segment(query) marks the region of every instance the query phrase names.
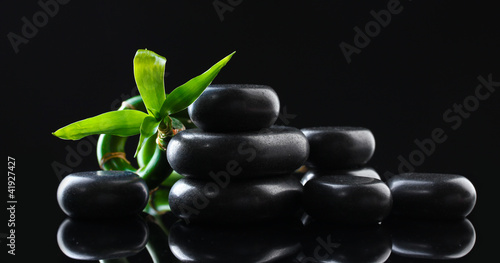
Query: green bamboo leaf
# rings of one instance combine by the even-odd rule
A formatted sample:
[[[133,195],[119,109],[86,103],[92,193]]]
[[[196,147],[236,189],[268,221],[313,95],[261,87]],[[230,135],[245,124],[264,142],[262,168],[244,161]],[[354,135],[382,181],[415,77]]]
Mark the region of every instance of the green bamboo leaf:
[[[160,121],[157,121],[155,117],[151,116],[146,116],[148,117],[145,117],[140,127],[140,137],[137,149],[136,150],[134,157],[135,158],[141,149],[145,141],[155,134],[160,123]]]
[[[162,117],[178,112],[186,108],[196,100],[210,83],[212,82],[220,71],[227,63],[231,58],[235,51],[218,62],[205,72],[173,90],[167,97],[161,108],[160,113]]]
[[[119,111],[113,111],[105,113],[70,124],[52,133],[54,135],[62,139],[73,140],[78,140],[86,136],[98,134],[105,134],[121,136],[125,137],[139,134],[141,125],[143,121],[148,115],[143,112],[135,110],[123,110]]]
[[[134,75],[137,86],[141,96],[148,111],[148,113],[158,119],[160,119],[159,112],[166,98],[164,82],[164,78],[166,59],[152,51],[140,49],[136,54],[133,61],[134,67]]]

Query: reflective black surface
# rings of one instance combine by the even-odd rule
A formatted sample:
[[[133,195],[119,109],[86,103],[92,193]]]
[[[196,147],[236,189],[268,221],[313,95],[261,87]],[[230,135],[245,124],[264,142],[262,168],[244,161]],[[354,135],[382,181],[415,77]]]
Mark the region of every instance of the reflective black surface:
[[[470,252],[473,248],[476,241],[476,234],[473,224],[467,219],[463,219],[451,221],[440,221],[436,222],[396,219],[392,219],[388,225],[391,231],[393,243],[392,248],[394,254],[410,258],[437,259],[454,259],[461,258]]]
[[[203,225],[188,225],[181,221],[173,225],[170,230],[169,241],[170,249],[177,258],[184,262],[246,262],[250,263],[281,262],[288,260],[294,259],[300,249],[298,230],[299,231],[298,225],[290,222],[261,225],[247,227],[222,227]]]
[[[304,227],[301,239],[302,251],[298,258],[298,262],[385,262],[391,254],[391,247],[392,243],[390,234],[385,228],[380,225],[360,226],[349,226],[321,223],[323,222],[306,222],[306,226]]]
[[[474,248],[476,241],[476,232],[472,223],[467,219],[447,221],[425,221],[390,217],[380,224],[360,226],[319,222],[304,214],[288,220],[264,224],[256,224],[241,226],[233,226],[186,223],[169,212],[165,214],[154,216],[144,213],[138,218],[131,218],[113,223],[93,221],[89,222],[67,219],[62,222],[58,234],[58,243],[61,250],[68,258],[95,262],[99,260],[107,262],[167,263],[172,262],[236,262],[243,263],[276,262],[280,263],[337,262],[439,262],[454,262],[468,255]]]
[[[62,252],[67,256],[74,259],[83,260],[89,260],[112,259],[127,257],[134,255],[143,250],[149,238],[149,230],[143,219],[138,216],[127,218],[110,220],[90,221],[68,218],[62,222],[58,230],[57,237],[58,244]]]

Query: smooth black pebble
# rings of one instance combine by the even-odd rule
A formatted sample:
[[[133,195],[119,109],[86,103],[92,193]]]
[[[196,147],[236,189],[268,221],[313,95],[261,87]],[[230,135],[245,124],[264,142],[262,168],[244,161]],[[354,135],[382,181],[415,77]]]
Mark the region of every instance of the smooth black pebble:
[[[390,190],[383,181],[367,177],[361,177],[349,175],[338,175],[336,176],[325,176],[314,178],[306,183],[303,190],[303,207],[306,213],[316,220],[331,222],[338,222],[350,224],[365,224],[378,223],[388,216],[391,210],[392,199]]]
[[[309,141],[310,147],[310,152],[308,160],[308,166],[323,170],[332,170],[352,168],[364,165],[370,160],[374,153],[375,149],[375,138],[370,130],[362,127],[335,127],[319,127],[305,128],[301,129]]]
[[[144,220],[138,216],[115,219],[99,220],[81,220],[72,218],[68,218],[61,223],[57,233],[57,242],[62,252],[70,258],[81,260],[98,260],[120,258],[135,255],[145,248],[149,235],[149,230]]]
[[[393,213],[396,215],[418,218],[435,219],[458,219],[466,217],[474,208],[476,201],[476,191],[472,183],[464,176],[451,174],[417,173],[405,173],[394,176],[386,181],[392,193],[394,202],[393,207]]]
[[[218,176],[253,177],[290,174],[304,164],[309,153],[309,145],[305,136],[297,128],[281,126],[274,126],[270,128],[263,129],[258,132],[230,133],[208,133],[196,128],[183,131],[174,136],[169,143],[167,150],[167,159],[173,169],[177,172],[187,177],[209,179]]]
[[[271,87],[263,85],[241,84],[224,84],[220,85],[209,85],[195,102],[188,107],[188,112],[191,119],[195,125],[205,131],[214,132],[231,132],[254,131],[269,127],[274,124],[278,116],[280,104],[278,96]]]
[[[311,179],[323,176],[329,176],[346,175],[366,177],[372,178],[376,179],[381,180],[381,178],[379,174],[372,168],[366,167],[362,168],[348,169],[341,170],[329,171],[323,171],[310,169],[302,176],[301,180],[301,184],[304,185]]]
[[[68,216],[78,218],[94,218],[121,217],[138,213],[142,211],[147,203],[149,192],[148,188],[144,180],[134,173],[125,171],[91,171],[69,174],[63,179],[60,184],[57,191],[57,199],[60,207]]]
[[[265,222],[283,218],[289,218],[297,212],[300,206],[300,200],[302,192],[302,186],[295,176],[268,177],[242,180],[235,180],[227,178],[216,181],[184,178],[174,184],[169,195],[169,201],[172,212],[177,216],[190,222],[232,223],[236,224],[252,222]]]

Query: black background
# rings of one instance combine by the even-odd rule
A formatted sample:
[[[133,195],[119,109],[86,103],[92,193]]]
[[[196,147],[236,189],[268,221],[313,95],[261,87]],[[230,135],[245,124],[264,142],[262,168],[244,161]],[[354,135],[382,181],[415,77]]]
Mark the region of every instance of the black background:
[[[236,50],[236,54],[213,83],[250,83],[271,85],[277,92],[283,109],[296,116],[277,123],[298,127],[325,126],[362,126],[371,129],[377,141],[377,150],[369,164],[382,174],[387,171],[397,174],[400,154],[406,159],[417,147],[413,140],[429,138],[434,128],[443,128],[448,138],[415,170],[423,172],[461,173],[473,182],[478,193],[476,209],[468,216],[476,228],[477,240],[473,251],[457,262],[476,262],[478,257],[494,255],[497,228],[493,211],[498,210],[494,203],[498,200],[497,185],[500,138],[499,109],[500,94],[493,93],[454,130],[443,118],[443,113],[474,93],[480,75],[486,78],[491,72],[493,81],[500,81],[500,25],[495,5],[468,1],[401,1],[402,11],[392,16],[390,23],[358,54],[352,54],[352,63],[348,64],[339,47],[342,41],[354,45],[355,26],[362,28],[373,19],[369,12],[387,8],[388,1],[372,1],[362,4],[357,1],[231,1],[239,4],[219,17],[212,1],[173,1],[159,0],[137,1],[70,1],[59,9],[27,44],[21,44],[16,54],[7,37],[9,31],[22,36],[23,16],[31,20],[36,12],[42,10],[36,1],[8,1],[0,3],[3,106],[2,120],[3,155],[16,157],[17,190],[16,231],[16,258],[9,257],[7,263],[30,257],[55,262],[67,260],[58,249],[56,241],[57,228],[65,217],[57,205],[55,197],[59,180],[51,165],[54,161],[66,165],[67,147],[76,149],[78,142],[60,140],[51,135],[53,131],[69,123],[111,110],[118,100],[136,93],[131,62],[138,48],[147,48],[167,57],[166,78],[167,92],[204,71],[224,56]],[[99,169],[93,151],[71,170],[78,171]],[[0,253],[6,255],[6,247],[2,238]],[[5,233],[6,221],[0,229]]]

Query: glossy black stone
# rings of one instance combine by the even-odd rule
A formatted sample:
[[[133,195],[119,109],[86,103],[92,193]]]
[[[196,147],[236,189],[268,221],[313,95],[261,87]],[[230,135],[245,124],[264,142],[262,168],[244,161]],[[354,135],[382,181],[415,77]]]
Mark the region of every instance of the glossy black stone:
[[[301,239],[301,243],[303,248],[301,255],[298,259],[298,262],[315,262],[319,263],[342,262],[380,262],[388,262],[387,260],[391,254],[391,250],[392,244],[390,235],[388,231],[379,225],[361,226],[335,225],[335,224],[313,221],[305,226]]]
[[[475,244],[476,238],[476,233],[474,227],[470,221],[466,219],[455,220],[451,221],[429,221],[391,218],[387,223],[391,233],[393,246],[392,247],[393,253],[409,258],[415,258],[441,260],[454,259],[462,258],[472,250]]]
[[[239,224],[250,222],[258,222],[271,221],[275,219],[292,217],[299,209],[302,190],[302,184],[294,177],[290,175],[286,176],[257,178],[244,180],[214,181],[210,180],[191,179],[185,178],[178,181],[173,185],[169,195],[170,206],[173,213],[177,216],[189,222],[203,222]]]
[[[305,184],[303,191],[303,207],[306,213],[316,220],[332,222],[340,222],[350,224],[367,224],[380,222],[390,213],[392,202],[391,192],[385,183],[377,179],[347,175],[338,175],[336,176],[324,176],[312,179]]]
[[[78,218],[94,218],[121,217],[141,212],[146,205],[149,194],[149,190],[144,180],[134,173],[123,171],[90,171],[70,174],[65,177],[61,182],[57,191],[57,199],[60,207],[68,216]]]
[[[298,230],[296,227],[288,223],[281,222],[273,224],[268,224],[244,226],[210,226],[191,224],[188,225],[183,222],[177,222],[172,226],[169,236],[169,243],[170,249],[177,258],[183,262],[217,263],[222,262],[256,263],[279,262],[292,262],[287,260],[293,259],[295,255],[299,253],[300,249]]]
[[[309,151],[309,145],[304,135],[297,128],[281,126],[275,126],[257,132],[232,133],[228,134],[203,132],[199,129],[191,129],[183,131],[172,138],[167,149],[167,155],[168,161],[174,170],[187,177],[207,179],[217,177],[253,177],[290,174],[306,161]]]
[[[474,208],[476,201],[476,191],[472,183],[466,178],[460,175],[446,174],[418,173],[407,173],[394,176],[386,181],[392,193],[394,202],[393,207],[393,213],[396,215],[418,218],[437,219],[458,219],[466,217]]]
[[[301,129],[309,141],[310,147],[310,152],[308,160],[308,165],[322,170],[333,170],[351,168],[357,167],[366,164],[371,158],[375,150],[375,140],[371,131],[365,128],[359,127],[313,127]]]
[[[327,176],[346,175],[366,177],[382,180],[381,179],[380,175],[372,168],[367,167],[363,168],[347,169],[342,170],[326,171],[324,171],[311,169],[306,172],[302,177],[301,180],[301,184],[305,185],[306,182],[316,177]]]
[[[205,131],[214,132],[232,132],[255,131],[265,128],[269,128],[276,120],[278,116],[280,104],[278,96],[271,87],[263,85],[241,84],[222,84],[217,85],[209,85],[195,102],[188,107],[188,112],[191,119],[195,125]]]
[[[60,224],[57,234],[57,242],[62,252],[69,257],[78,260],[96,260],[120,258],[135,255],[145,248],[149,235],[149,231],[145,222],[138,216],[124,218],[103,220],[80,220],[72,218],[68,218]]]

